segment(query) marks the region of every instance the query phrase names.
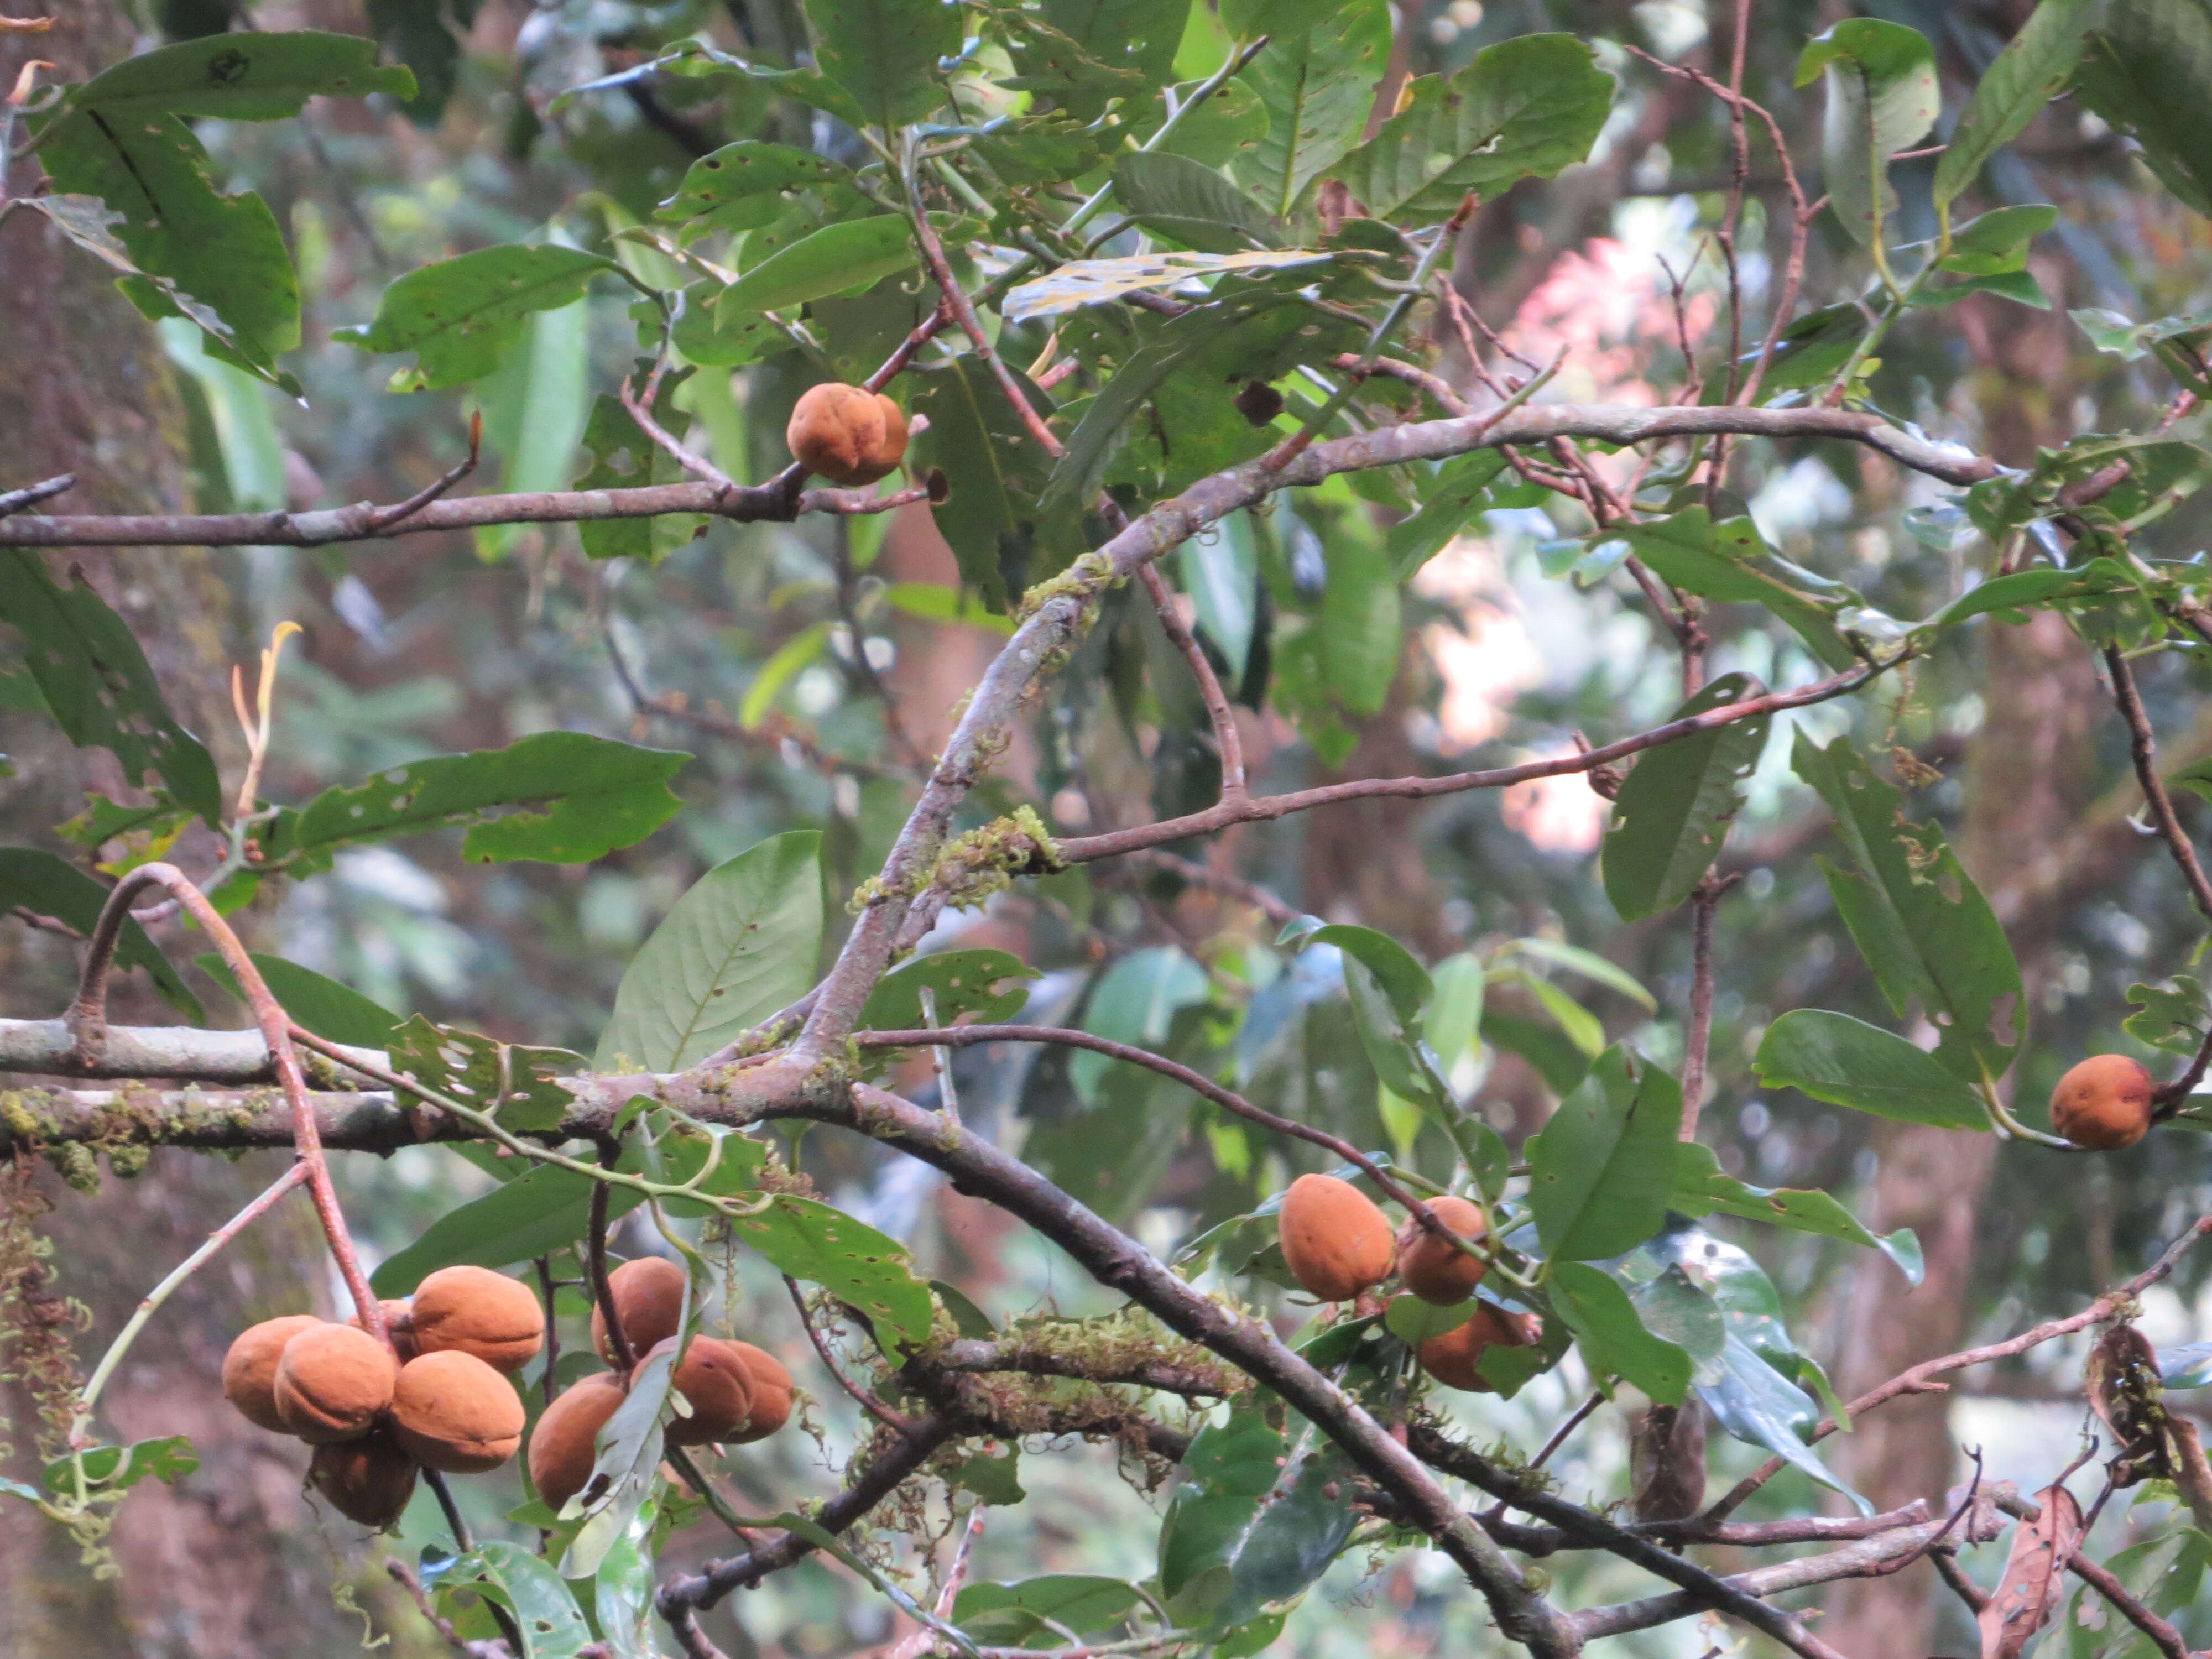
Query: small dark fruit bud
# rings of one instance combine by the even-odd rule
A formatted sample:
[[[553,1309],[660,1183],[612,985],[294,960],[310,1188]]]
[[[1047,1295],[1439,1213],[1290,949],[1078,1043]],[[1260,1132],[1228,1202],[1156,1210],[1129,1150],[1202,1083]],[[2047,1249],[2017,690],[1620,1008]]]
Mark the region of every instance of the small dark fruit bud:
[[[346,1518],[380,1532],[397,1525],[416,1487],[418,1466],[387,1432],[379,1431],[357,1440],[318,1446],[310,1462],[308,1484]]]

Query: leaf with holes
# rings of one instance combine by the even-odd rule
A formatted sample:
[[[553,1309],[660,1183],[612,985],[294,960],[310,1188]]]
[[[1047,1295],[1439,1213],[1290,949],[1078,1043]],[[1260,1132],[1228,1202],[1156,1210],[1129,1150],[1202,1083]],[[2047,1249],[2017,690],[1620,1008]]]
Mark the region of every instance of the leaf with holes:
[[[2077,1502],[2063,1486],[2053,1485],[2035,1495],[2040,1512],[2036,1520],[2018,1523],[2000,1583],[1978,1615],[1982,1659],[2018,1659],[2030,1640],[2045,1626],[2064,1591],[2065,1568],[2081,1539],[2082,1516]]]
[[[1040,978],[1039,971],[1004,950],[969,948],[935,952],[911,958],[879,979],[864,1008],[859,1024],[862,1030],[892,1030],[921,1029],[929,1024],[921,994],[930,993],[937,1024],[950,1025],[963,1016],[974,1015],[977,1023],[997,1024],[1011,1020],[1028,1001],[1029,990],[1022,981]]]
[[[787,208],[794,192],[849,181],[850,171],[840,163],[793,146],[746,139],[722,146],[690,164],[676,193],[659,204],[654,216],[662,221],[685,224],[684,240],[716,231],[739,231],[763,226]]]
[[[1795,83],[1801,88],[1825,76],[1826,96],[1822,144],[1822,178],[1837,217],[1856,242],[1866,246],[1876,240],[1898,198],[1887,177],[1890,157],[1919,142],[1936,119],[1941,100],[1935,52],[1924,35],[1902,24],[1874,18],[1854,18],[1837,24],[1807,45],[1799,59]]]
[[[129,58],[68,92],[64,106],[70,112],[96,111],[109,119],[140,119],[161,114],[265,122],[298,115],[311,95],[363,96],[378,92],[404,99],[415,94],[415,79],[404,67],[378,67],[374,43],[357,35],[313,31],[216,33]]]
[[[1634,921],[1671,909],[1687,899],[1718,856],[1730,824],[1743,804],[1743,786],[1765,746],[1769,722],[1762,716],[1701,732],[1644,753],[1620,785],[1601,859],[1606,893],[1625,921]],[[1759,695],[1764,688],[1747,674],[1732,673],[1717,677],[1674,712],[1669,720],[1687,719]]]
[[[411,271],[386,289],[371,324],[334,331],[331,337],[377,355],[413,351],[416,365],[394,372],[392,390],[413,392],[465,385],[490,373],[521,340],[526,319],[533,313],[566,307],[581,298],[593,278],[619,270],[611,260],[580,250],[550,243],[534,246],[509,245],[482,249]]]
[[[574,1103],[574,1097],[555,1079],[586,1070],[585,1057],[564,1049],[506,1044],[480,1034],[434,1024],[418,1014],[392,1030],[386,1042],[391,1069],[402,1077],[492,1115],[513,1133],[541,1133],[557,1128]]]
[[[823,1202],[779,1194],[761,1214],[732,1218],[732,1235],[759,1251],[778,1271],[825,1288],[871,1319],[887,1352],[898,1342],[918,1344],[928,1339],[934,1307],[927,1285],[913,1273],[906,1247]]]

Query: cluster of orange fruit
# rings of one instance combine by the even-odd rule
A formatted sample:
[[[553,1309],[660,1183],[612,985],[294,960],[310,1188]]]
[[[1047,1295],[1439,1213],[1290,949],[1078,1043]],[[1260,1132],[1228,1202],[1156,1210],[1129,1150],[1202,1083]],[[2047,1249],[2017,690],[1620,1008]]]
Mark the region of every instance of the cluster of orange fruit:
[[[1411,1219],[1396,1233],[1381,1208],[1352,1185],[1336,1177],[1306,1174],[1291,1184],[1279,1209],[1279,1236],[1286,1266],[1303,1288],[1324,1301],[1351,1301],[1395,1274],[1409,1292],[1432,1305],[1455,1307],[1468,1302],[1487,1268],[1482,1260],[1459,1250]],[[1486,1348],[1532,1346],[1540,1337],[1540,1321],[1484,1301],[1462,1325],[1418,1345],[1417,1355],[1425,1370],[1444,1386],[1468,1391],[1495,1391],[1477,1369]],[[1431,1211],[1453,1234],[1474,1243],[1484,1237],[1487,1227],[1482,1208],[1467,1199],[1447,1195],[1428,1200]]]

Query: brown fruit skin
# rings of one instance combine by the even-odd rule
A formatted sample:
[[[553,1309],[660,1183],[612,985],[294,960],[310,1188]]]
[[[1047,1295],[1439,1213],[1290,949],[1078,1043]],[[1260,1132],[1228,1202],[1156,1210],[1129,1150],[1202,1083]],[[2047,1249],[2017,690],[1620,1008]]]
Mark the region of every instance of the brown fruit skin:
[[[746,1444],[762,1440],[782,1428],[792,1413],[793,1383],[788,1370],[775,1358],[751,1344],[732,1340],[725,1345],[735,1352],[745,1370],[750,1397],[750,1414],[746,1428],[725,1437],[730,1443]]]
[[[400,1370],[392,1398],[392,1431],[402,1447],[424,1467],[448,1474],[483,1474],[499,1468],[517,1451],[526,1418],[524,1406],[507,1377],[488,1364],[459,1349],[425,1353]]]
[[[1401,1237],[1396,1268],[1407,1290],[1424,1301],[1439,1306],[1455,1305],[1468,1298],[1487,1270],[1485,1262],[1458,1251],[1431,1234],[1416,1220],[1410,1220]],[[1479,1242],[1487,1231],[1484,1212],[1479,1206],[1462,1197],[1446,1196],[1428,1200],[1431,1211],[1455,1235]]]
[[[226,1396],[240,1414],[259,1427],[276,1432],[289,1432],[277,1415],[274,1398],[275,1376],[283,1350],[294,1335],[326,1322],[313,1316],[286,1316],[258,1323],[239,1334],[227,1352],[222,1366],[222,1382]]]
[[[1423,1368],[1437,1382],[1455,1389],[1474,1392],[1496,1392],[1495,1387],[1481,1376],[1477,1368],[1485,1348],[1492,1345],[1512,1347],[1533,1346],[1540,1337],[1540,1322],[1532,1315],[1513,1313],[1485,1303],[1464,1325],[1420,1344],[1417,1353]]]
[[[799,398],[787,428],[787,441],[793,456],[808,470],[847,487],[871,484],[892,472],[903,459],[908,445],[907,422],[897,404],[887,396],[842,382],[815,386]]]
[[[1293,1182],[1279,1212],[1279,1234],[1283,1255],[1294,1278],[1310,1293],[1323,1301],[1347,1301],[1382,1281],[1391,1272],[1395,1243],[1390,1224],[1380,1208],[1348,1182],[1327,1176],[1308,1174]]]
[[[608,1372],[585,1376],[555,1400],[541,1415],[532,1436],[527,1457],[530,1477],[541,1498],[557,1512],[588,1483],[596,1459],[596,1437],[628,1395],[626,1383],[621,1374]]]
[[[380,1299],[379,1305],[387,1336],[399,1362],[403,1364],[416,1357],[419,1351],[413,1330],[411,1302],[407,1299]],[[344,1322],[356,1328],[365,1328],[357,1312]]]
[[[659,1256],[643,1256],[622,1265],[609,1274],[609,1286],[623,1332],[635,1359],[678,1333],[687,1280],[685,1270],[677,1263]],[[615,1362],[603,1311],[595,1302],[592,1316],[592,1343],[597,1352],[611,1364]]]
[[[399,1368],[391,1349],[354,1326],[318,1322],[315,1327],[295,1334],[285,1345],[276,1367],[272,1394],[275,1413],[282,1430],[315,1445],[352,1440],[364,1437],[392,1403],[394,1380]]]
[[[665,1440],[672,1446],[696,1446],[727,1440],[750,1427],[751,1407],[747,1358],[736,1352],[736,1345],[718,1339],[694,1336],[671,1377],[671,1391],[681,1395],[691,1409],[690,1416],[671,1415],[665,1427]],[[653,1357],[673,1347],[676,1339],[668,1338],[640,1359],[639,1370]]]
[[[2057,1132],[2076,1146],[2094,1150],[2119,1150],[2142,1141],[2150,1127],[2155,1084],[2145,1067],[2130,1056],[2102,1054],[2085,1060],[2067,1071],[2054,1090],[2050,1106],[2051,1120]]]
[[[444,1268],[426,1277],[413,1297],[412,1330],[416,1345],[422,1355],[460,1351],[505,1373],[517,1371],[538,1354],[544,1340],[544,1315],[537,1296],[520,1281],[481,1267],[463,1266]]]
[[[309,1465],[307,1481],[341,1516],[380,1532],[396,1525],[411,1498],[416,1482],[418,1466],[386,1432],[378,1431],[356,1441],[318,1446]]]

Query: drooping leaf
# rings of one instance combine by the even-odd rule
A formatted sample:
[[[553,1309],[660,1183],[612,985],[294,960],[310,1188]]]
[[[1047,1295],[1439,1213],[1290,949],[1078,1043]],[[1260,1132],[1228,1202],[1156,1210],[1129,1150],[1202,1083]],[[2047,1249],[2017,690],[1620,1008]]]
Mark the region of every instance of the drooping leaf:
[[[1910,1284],[1917,1285],[1923,1273],[1923,1256],[1917,1237],[1909,1227],[1878,1237],[1827,1193],[1809,1189],[1770,1189],[1749,1185],[1723,1172],[1711,1147],[1692,1142],[1680,1145],[1669,1208],[1693,1218],[1720,1212],[1878,1249],[1895,1262]]]
[[[1419,509],[1391,527],[1385,543],[1395,577],[1400,581],[1408,580],[1464,528],[1469,520],[1490,502],[1490,486],[1508,465],[1502,453],[1485,448],[1446,462],[1421,488]]]
[[[1389,52],[1391,34],[1389,10],[1382,0],[1353,0],[1329,8],[1306,27],[1270,34],[1268,44],[1243,73],[1267,112],[1269,125],[1266,137],[1237,162],[1238,180],[1273,216],[1287,221],[1315,180],[1347,155],[1358,142]]]
[[[589,1176],[549,1165],[539,1165],[439,1218],[415,1242],[380,1263],[371,1277],[372,1286],[381,1297],[407,1296],[428,1275],[443,1267],[461,1264],[497,1268],[532,1259],[577,1242],[586,1231],[590,1190],[595,1183]],[[619,1185],[610,1191],[609,1215],[617,1218],[643,1202],[643,1194]]]
[[[617,397],[604,392],[595,399],[580,441],[592,462],[572,480],[571,488],[580,491],[632,488],[676,482],[686,477],[679,462],[646,436]],[[653,563],[693,538],[708,522],[702,514],[665,514],[649,519],[586,520],[577,526],[585,554],[593,559],[631,558]],[[681,370],[664,380],[664,393],[672,393],[689,370]],[[758,318],[744,320],[767,327]]]
[[[333,331],[332,337],[377,355],[414,351],[416,366],[396,371],[391,386],[395,391],[422,391],[466,384],[490,373],[520,341],[530,313],[566,307],[581,298],[592,278],[618,268],[605,258],[554,243],[531,246],[508,245],[482,249],[408,272],[385,290],[372,323]]]
[[[1334,701],[1351,714],[1365,718],[1381,712],[1396,678],[1404,632],[1399,584],[1382,550],[1346,539],[1329,550],[1320,620],[1321,656],[1323,682]]]
[[[110,892],[101,883],[48,851],[25,848],[0,848],[0,913],[18,906],[40,915],[51,916],[88,935],[94,927]],[[125,916],[118,932],[115,963],[124,969],[143,969],[165,1001],[197,1025],[206,1018],[200,1003],[137,921]]]
[[[504,1540],[486,1540],[473,1551],[449,1563],[438,1581],[441,1592],[465,1586],[498,1601],[508,1610],[525,1644],[517,1659],[572,1659],[592,1642],[592,1633],[568,1584],[563,1582],[552,1564],[518,1545]]]
[[[1647,1331],[1627,1293],[1607,1273],[1577,1261],[1557,1261],[1550,1281],[1553,1306],[1572,1330],[1593,1372],[1616,1376],[1636,1385],[1661,1404],[1680,1405],[1690,1385],[1692,1366],[1689,1354],[1681,1346]]]
[[[1038,500],[1051,473],[1050,459],[1032,439],[995,378],[971,356],[962,356],[922,376],[912,406],[930,425],[916,442],[916,465],[941,470],[952,483],[949,498],[935,510],[938,526],[957,556],[963,586],[975,592],[992,612],[1008,610],[1008,570],[1020,571],[1035,542],[1040,514]]]
[[[1059,1644],[1062,1630],[1088,1635],[1114,1628],[1141,1603],[1138,1591],[1126,1581],[1101,1576],[1069,1574],[1044,1576],[1013,1583],[971,1582],[959,1589],[951,1610],[951,1620],[981,1644],[995,1646]]]
[[[1947,204],[1972,185],[1992,155],[2014,141],[2041,110],[2063,90],[2082,52],[2087,32],[2106,9],[2106,0],[2040,0],[2009,42],[1984,70],[1937,164],[1932,191],[1938,205]]]
[[[732,1234],[765,1256],[780,1271],[806,1282],[820,1285],[870,1318],[888,1352],[895,1340],[918,1345],[928,1339],[934,1308],[927,1285],[913,1273],[906,1247],[828,1205],[789,1194],[777,1194],[761,1213],[731,1218]]]
[[[1980,1097],[1966,1081],[1907,1040],[1842,1013],[1802,1009],[1790,1011],[1773,1022],[1762,1037],[1755,1062],[1762,1083],[1770,1087],[1792,1087],[1820,1100],[1902,1121],[1963,1129],[1986,1129],[1990,1121]]]
[[[1231,254],[1253,247],[1274,247],[1279,241],[1266,211],[1217,171],[1180,155],[1154,151],[1127,154],[1116,161],[1113,175],[1115,195],[1122,210],[1144,230],[1189,248],[1218,254]]]
[[[1588,1261],[1620,1255],[1660,1231],[1669,1199],[1682,1102],[1680,1085],[1671,1075],[1627,1049],[1614,1048],[1598,1058],[1583,1081],[1527,1146],[1531,1170],[1529,1200],[1538,1232],[1550,1256],[1559,1261]]]
[[[1687,898],[1719,854],[1729,825],[1743,804],[1742,787],[1765,744],[1768,722],[1764,716],[1706,731],[1645,752],[1621,784],[1603,846],[1601,871],[1607,896],[1625,921],[1633,921],[1673,908]],[[1758,696],[1764,689],[1748,674],[1733,673],[1717,677],[1672,713],[1672,721]]]
[[[1704,506],[1693,506],[1667,519],[1607,532],[1625,540],[1652,570],[1671,585],[1712,600],[1762,605],[1796,632],[1832,671],[1850,668],[1858,657],[1838,628],[1838,613],[1862,602],[1853,591],[1776,557],[1747,515],[1715,524]],[[1765,389],[1775,389],[1771,378]]]
[[[2078,1503],[2063,1486],[2053,1485],[2037,1493],[2038,1518],[2017,1525],[2000,1583],[1978,1615],[1982,1659],[2018,1659],[2032,1639],[2049,1620],[2064,1593],[2067,1565],[2080,1540],[2082,1517]]]
[[[820,71],[845,89],[869,124],[888,130],[927,116],[945,95],[935,77],[938,59],[958,54],[963,36],[959,12],[937,0],[804,0],[803,7]]]
[[[1521,34],[1485,48],[1453,76],[1420,76],[1407,84],[1398,112],[1365,143],[1329,170],[1375,219],[1449,216],[1469,191],[1490,200],[1523,178],[1549,178],[1586,158],[1610,111],[1613,78],[1595,67],[1589,44],[1568,33]]]
[[[1159,1585],[1179,1623],[1189,1627],[1224,1628],[1243,1624],[1268,1607],[1298,1596],[1323,1572],[1348,1538],[1356,1518],[1350,1507],[1343,1455],[1308,1427],[1289,1442],[1255,1413],[1238,1411],[1224,1425],[1201,1431],[1185,1455],[1186,1478],[1176,1488],[1160,1531]]]
[[[687,224],[686,240],[693,232],[748,230],[765,224],[786,207],[793,192],[847,181],[850,171],[837,161],[793,146],[749,139],[722,146],[690,164],[676,193],[659,204],[653,216],[663,222]]]
[[[1923,34],[1902,24],[1875,18],[1853,18],[1835,25],[1808,45],[1799,59],[1796,83],[1802,88],[1817,77],[1825,78],[1826,96],[1822,141],[1822,177],[1835,215],[1855,240],[1864,246],[1876,240],[1898,200],[1887,174],[1891,156],[1917,143],[1931,127],[1940,109],[1940,89],[1934,50]]]
[[[2212,135],[2203,118],[2207,88],[2212,87],[2212,11],[2197,0],[2108,0],[2102,18],[2082,52],[2072,83],[2076,96],[2117,131],[2137,142],[2142,160],[2174,195],[2199,213],[2212,214]]]
[[[346,986],[313,970],[275,955],[256,952],[250,957],[270,991],[292,1020],[326,1041],[362,1048],[384,1048],[401,1018]],[[218,953],[208,952],[194,957],[194,964],[235,996],[240,994],[234,977]]]
[[[819,865],[820,833],[804,830],[775,836],[711,869],[679,899],[630,963],[618,987],[614,1012],[596,1049],[593,1066],[605,1072],[623,1061],[657,1072],[674,1071],[694,1063],[799,998],[812,982],[824,924]]]
[[[1000,313],[1007,323],[1025,323],[1116,301],[1136,292],[1173,289],[1200,277],[1240,272],[1249,274],[1294,269],[1331,262],[1334,255],[1307,249],[1216,253],[1168,250],[1154,254],[1070,261],[1045,276],[1017,285],[1008,294]]]

